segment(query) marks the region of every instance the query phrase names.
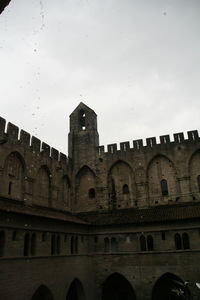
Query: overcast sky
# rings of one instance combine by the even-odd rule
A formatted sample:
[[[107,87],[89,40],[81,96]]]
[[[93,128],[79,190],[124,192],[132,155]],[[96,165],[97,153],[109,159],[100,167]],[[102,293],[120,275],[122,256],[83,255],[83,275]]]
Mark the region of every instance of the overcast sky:
[[[100,137],[100,143],[105,145],[110,143],[175,133],[199,128],[200,94],[200,0],[53,0],[13,0],[0,17],[0,115],[15,124],[61,151],[67,154],[67,136],[69,128],[68,117],[79,103],[83,102],[92,108],[98,114],[98,126]]]

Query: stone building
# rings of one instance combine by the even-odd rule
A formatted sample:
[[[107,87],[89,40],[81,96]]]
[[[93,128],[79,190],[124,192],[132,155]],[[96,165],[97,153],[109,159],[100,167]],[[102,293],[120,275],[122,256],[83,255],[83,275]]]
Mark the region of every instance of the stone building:
[[[188,280],[191,285],[200,280],[200,269],[198,264],[200,260],[200,141],[197,131],[189,131],[186,139],[182,133],[174,134],[174,141],[167,135],[161,136],[158,144],[155,137],[146,139],[146,144],[141,140],[134,140],[132,145],[128,142],[121,142],[119,150],[116,144],[107,145],[107,151],[99,143],[96,113],[81,102],[70,116],[69,149],[68,157],[43,142],[12,124],[0,118],[0,299],[9,300],[146,300],[188,299],[190,289],[183,283]]]

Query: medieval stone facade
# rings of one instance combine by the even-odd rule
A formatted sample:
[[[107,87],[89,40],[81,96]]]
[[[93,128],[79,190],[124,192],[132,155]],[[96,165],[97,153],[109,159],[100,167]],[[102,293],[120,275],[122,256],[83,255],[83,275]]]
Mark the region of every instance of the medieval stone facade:
[[[81,102],[70,116],[69,149],[68,157],[46,144],[10,123],[6,124],[4,119],[0,118],[0,273],[0,299],[9,300],[109,300],[133,300],[188,299],[190,293],[197,293],[194,283],[200,281],[200,272],[198,264],[200,257],[200,140],[197,131],[189,131],[186,139],[182,133],[174,134],[174,141],[167,135],[160,137],[160,142],[156,143],[156,137],[148,138],[144,146],[142,140],[135,140],[131,146],[129,142],[120,143],[120,150],[115,143],[107,146],[107,150],[100,146],[97,128],[97,117],[94,111]],[[183,283],[189,280],[189,288]]]

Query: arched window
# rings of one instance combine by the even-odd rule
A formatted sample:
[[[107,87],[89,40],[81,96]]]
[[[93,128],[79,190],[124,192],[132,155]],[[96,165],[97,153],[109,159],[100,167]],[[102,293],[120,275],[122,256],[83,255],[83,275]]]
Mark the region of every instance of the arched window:
[[[56,239],[56,252],[59,256],[60,252],[60,236],[58,235]]]
[[[66,244],[67,240],[67,234],[65,234],[64,237],[64,241]]]
[[[26,233],[24,237],[24,256],[28,256],[29,254],[30,239],[30,237],[29,233]]]
[[[4,256],[5,241],[5,235],[4,231],[0,231],[0,257]]]
[[[182,243],[180,234],[176,233],[174,237],[176,250],[178,250],[182,249]]]
[[[42,242],[45,242],[47,239],[47,234],[48,233],[44,232],[42,234]]]
[[[190,244],[189,237],[187,233],[183,233],[182,236],[183,249],[190,249]]]
[[[94,188],[96,185],[96,176],[94,172],[88,167],[87,166],[83,166],[79,171],[76,176],[76,181],[75,185],[76,193],[76,197],[75,201],[78,206],[80,210],[80,211],[85,209],[89,198],[90,196],[91,198],[95,197],[95,192]],[[94,210],[96,205],[95,201],[90,201],[91,210]]]
[[[34,234],[32,234],[31,239],[31,255],[34,256],[36,251],[36,235]]]
[[[23,159],[19,153],[15,152],[12,153],[7,156],[4,167],[4,183],[2,188],[3,193],[5,193],[13,198],[18,199],[24,199],[22,198],[24,191],[24,171],[25,167],[24,164]]]
[[[10,181],[8,187],[8,195],[11,195],[12,193],[12,183],[13,185],[12,181]]]
[[[111,252],[117,252],[118,248],[118,244],[116,238],[112,237],[111,240]]]
[[[146,240],[145,236],[141,235],[140,238],[140,247],[141,251],[146,251],[147,250],[146,247]]]
[[[123,194],[129,194],[129,188],[127,184],[124,184],[122,190]]]
[[[198,175],[197,178],[198,191],[200,192],[200,175]]]
[[[147,247],[148,251],[153,251],[154,250],[154,246],[153,237],[150,235],[148,235],[147,238]]]
[[[13,231],[12,234],[12,240],[15,241],[17,240],[17,231]]]
[[[55,241],[55,236],[54,233],[51,237],[51,255],[55,255],[55,249],[56,251],[55,247],[55,243],[56,239]]]
[[[73,236],[71,237],[70,246],[71,250],[71,254],[74,254],[74,237]]]
[[[110,252],[110,240],[107,238],[105,238],[104,241],[104,252]]]
[[[78,236],[76,236],[74,240],[75,245],[74,246],[74,251],[77,255],[78,251]]]
[[[166,196],[169,195],[168,188],[168,184],[166,179],[162,179],[160,183],[161,184],[161,188],[162,196]]]
[[[95,198],[95,189],[94,188],[90,188],[88,192],[88,195],[90,199]]]

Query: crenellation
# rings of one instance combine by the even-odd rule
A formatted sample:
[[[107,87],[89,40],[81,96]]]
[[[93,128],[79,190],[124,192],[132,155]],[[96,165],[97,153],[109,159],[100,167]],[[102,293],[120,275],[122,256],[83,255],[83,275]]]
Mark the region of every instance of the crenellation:
[[[11,138],[13,140],[18,140],[19,131],[19,127],[18,127],[15,125],[9,122],[7,126],[7,130],[8,138]]]
[[[59,157],[59,161],[63,163],[67,163],[67,156],[61,152],[60,151]]]
[[[161,136],[160,137],[160,144],[169,144],[171,142],[170,139],[170,135],[163,135]]]
[[[44,142],[42,142],[41,152],[45,154],[46,156],[50,156],[50,146]]]
[[[143,140],[141,139],[137,139],[139,140],[133,140],[133,145],[134,149],[140,150],[139,149],[143,148]]]
[[[156,139],[156,137],[151,137],[146,139],[146,143],[147,147],[151,147],[151,148],[157,144]]]
[[[196,141],[199,140],[199,135],[197,130],[191,130],[193,131],[189,131],[187,132],[188,138],[188,140],[192,141]]]
[[[180,143],[184,142],[184,133],[182,132],[178,133],[176,133],[172,136],[174,136],[174,140],[176,143]]]
[[[51,158],[55,159],[56,160],[60,159],[59,158],[59,151],[54,148],[51,148]]]
[[[104,153],[110,153],[112,154],[118,151],[125,152],[127,152],[133,149],[135,150],[139,150],[145,148],[143,147],[153,148],[158,145],[173,145],[175,141],[175,143],[182,143],[186,141],[188,141],[184,138],[184,134],[185,133],[181,132],[173,135],[174,137],[174,141],[170,140],[170,135],[163,135],[159,137],[161,143],[157,143],[156,137],[154,137],[146,138],[146,146],[144,143],[142,139],[134,140],[133,141],[133,148],[130,147],[130,142],[128,141],[124,142],[120,142],[120,150],[118,150],[118,146],[116,143],[110,144],[107,145],[107,151],[105,151],[105,146],[101,146],[97,147],[98,155],[100,155]],[[192,130],[194,131],[189,131],[187,132],[189,141],[198,141],[199,139],[199,135],[197,130]]]
[[[30,146],[30,138],[31,138],[30,134],[23,130],[21,130],[20,133],[20,142],[25,145]]]
[[[3,136],[5,132],[6,122],[6,120],[4,118],[0,117],[0,136]]]
[[[120,150],[122,151],[126,151],[130,150],[130,142],[128,141],[124,142],[121,142],[120,145]]]
[[[99,156],[100,155],[102,154],[105,153],[105,147],[103,146],[98,146],[97,148]]]
[[[89,299],[148,300],[152,299],[156,300],[174,298],[177,290],[177,299],[184,295],[193,297],[192,293],[187,293],[183,284],[186,280],[195,283],[200,277],[198,262],[200,258],[200,141],[197,131],[188,131],[188,139],[181,133],[174,134],[174,140],[168,135],[162,135],[156,142],[156,137],[150,137],[145,140],[134,140],[133,145],[128,141],[108,145],[107,147],[99,146],[96,113],[81,103],[73,113],[70,119],[69,148],[69,157],[36,138],[23,130],[20,131],[20,139],[16,141],[17,131],[14,125],[9,126],[10,135],[4,132],[6,121],[0,118],[0,149],[1,153],[0,158],[0,258],[1,264],[0,298],[16,300],[60,299]],[[17,276],[19,268],[21,276]],[[88,285],[92,276],[93,281]]]
[[[36,151],[40,152],[41,143],[41,139],[40,141],[37,137],[33,136],[32,135],[31,142],[31,146],[34,151]]]
[[[112,153],[112,154],[116,152],[117,152],[117,144],[115,143],[113,144],[111,144],[107,145],[107,149],[108,153]]]

